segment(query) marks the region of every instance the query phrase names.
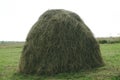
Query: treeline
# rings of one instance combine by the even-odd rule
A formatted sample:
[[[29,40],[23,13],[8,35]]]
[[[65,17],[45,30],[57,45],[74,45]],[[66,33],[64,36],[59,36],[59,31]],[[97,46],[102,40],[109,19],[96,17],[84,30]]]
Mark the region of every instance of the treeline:
[[[13,47],[19,48],[23,47],[24,43],[25,42],[20,41],[22,42],[18,41],[0,41],[0,48]]]
[[[116,43],[120,43],[120,37],[106,37],[102,38],[97,38],[97,41],[101,44],[111,44]]]
[[[0,41],[0,44],[23,44],[25,42],[23,41]]]
[[[107,44],[120,43],[120,37],[102,37],[100,38],[96,38],[99,43],[102,44]],[[24,42],[25,41],[0,41],[0,45],[6,45],[10,44],[8,45],[13,44],[11,45],[15,44],[13,45],[17,44],[15,45],[22,44],[23,46]]]

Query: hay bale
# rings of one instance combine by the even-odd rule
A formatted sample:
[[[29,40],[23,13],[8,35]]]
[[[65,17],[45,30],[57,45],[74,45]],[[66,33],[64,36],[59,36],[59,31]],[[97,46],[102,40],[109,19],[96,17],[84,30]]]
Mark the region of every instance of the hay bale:
[[[19,66],[19,70],[21,73],[32,74],[53,74],[65,72],[76,72],[85,69],[90,69],[102,66],[104,65],[101,55],[100,48],[99,50],[99,45],[93,35],[91,31],[85,24],[78,15],[72,12],[64,10],[58,9],[56,10],[50,10],[46,11],[43,15],[41,15],[38,21],[34,24],[27,37],[22,53],[20,60]]]

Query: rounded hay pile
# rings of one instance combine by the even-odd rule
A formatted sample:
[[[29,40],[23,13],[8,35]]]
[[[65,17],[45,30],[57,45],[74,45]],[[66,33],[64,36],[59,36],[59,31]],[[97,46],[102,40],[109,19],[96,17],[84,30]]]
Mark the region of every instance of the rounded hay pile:
[[[100,49],[99,48],[99,44],[98,44],[89,28],[88,28],[78,15],[72,12],[60,9],[56,9],[58,10],[49,10],[45,12],[33,26],[28,35],[24,46],[22,54],[20,60],[19,66],[19,70],[21,73],[32,74],[54,74],[64,72],[74,72],[79,71],[85,69],[90,69],[102,66],[104,65],[101,55]]]

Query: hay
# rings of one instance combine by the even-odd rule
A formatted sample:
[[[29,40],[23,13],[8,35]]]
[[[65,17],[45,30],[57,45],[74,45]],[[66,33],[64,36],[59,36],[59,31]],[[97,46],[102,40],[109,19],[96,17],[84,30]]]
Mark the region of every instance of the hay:
[[[60,9],[56,9],[58,10],[50,10],[46,11],[43,15],[41,15],[38,21],[34,24],[27,37],[22,53],[20,60],[19,67],[19,72],[29,74],[53,74],[65,72],[76,72],[85,69],[90,69],[102,66],[104,65],[101,55],[100,49],[99,48],[99,44],[98,44],[89,28],[88,28],[78,15],[72,12]]]

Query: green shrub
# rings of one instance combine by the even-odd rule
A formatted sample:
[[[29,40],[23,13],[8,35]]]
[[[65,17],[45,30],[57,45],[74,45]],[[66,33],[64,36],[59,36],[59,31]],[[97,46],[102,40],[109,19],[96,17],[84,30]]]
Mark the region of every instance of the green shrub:
[[[106,40],[99,40],[99,43],[104,44],[109,42]]]
[[[115,37],[111,38],[112,37],[108,38],[97,38],[97,41],[101,44],[109,44],[120,43],[120,38],[119,37]]]

